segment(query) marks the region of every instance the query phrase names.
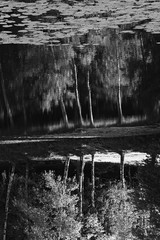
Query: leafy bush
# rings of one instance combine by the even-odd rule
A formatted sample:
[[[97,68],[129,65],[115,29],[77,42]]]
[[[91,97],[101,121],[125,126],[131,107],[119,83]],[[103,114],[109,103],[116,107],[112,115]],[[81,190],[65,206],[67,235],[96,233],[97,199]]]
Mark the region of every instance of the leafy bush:
[[[109,235],[110,234],[114,240],[114,235],[116,240],[121,239],[134,239],[133,236],[134,230],[137,226],[138,214],[137,210],[133,202],[132,195],[133,191],[126,188],[125,186],[124,189],[120,183],[117,184],[113,184],[107,192],[104,192],[103,206],[101,210],[101,214],[100,216],[105,228]]]
[[[25,232],[29,239],[46,240],[55,240],[61,239],[70,240],[74,240],[80,237],[81,223],[78,219],[78,209],[77,207],[78,199],[77,195],[71,193],[79,186],[73,181],[68,183],[68,185],[64,185],[62,179],[59,177],[56,179],[52,171],[43,175],[45,184],[45,188],[41,186],[33,187],[32,191],[32,195],[28,202],[23,198],[13,200],[15,208],[19,211],[19,215],[24,215],[23,219],[25,228]],[[39,184],[43,185],[43,181]]]
[[[84,219],[82,231],[82,235],[86,237],[86,239],[96,239],[100,240],[104,239],[104,234],[105,232],[103,227],[98,218],[97,214],[95,213],[91,214],[87,214],[85,218]]]

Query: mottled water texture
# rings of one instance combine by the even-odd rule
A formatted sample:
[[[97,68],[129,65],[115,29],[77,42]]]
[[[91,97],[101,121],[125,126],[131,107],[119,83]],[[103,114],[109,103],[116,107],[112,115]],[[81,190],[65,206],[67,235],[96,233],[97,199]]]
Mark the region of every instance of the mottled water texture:
[[[19,43],[40,45],[38,44],[51,44],[68,43],[72,42],[76,35],[80,36],[85,34],[92,30],[100,31],[104,28],[120,28],[122,30],[143,30],[156,34],[160,32],[160,17],[159,13],[160,5],[160,1],[149,1],[145,0],[135,1],[132,0],[122,1],[117,0],[113,1],[100,0],[96,1],[60,1],[41,0],[37,1],[1,1],[0,6],[0,10],[1,14],[0,19],[0,44],[6,44],[10,43],[15,44]]]

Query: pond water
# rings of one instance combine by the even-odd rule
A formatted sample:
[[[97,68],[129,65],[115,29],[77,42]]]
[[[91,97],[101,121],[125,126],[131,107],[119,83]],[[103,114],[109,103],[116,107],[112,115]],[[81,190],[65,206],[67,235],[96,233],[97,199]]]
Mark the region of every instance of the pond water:
[[[136,3],[132,1],[126,6],[125,1],[116,1],[107,4],[103,1],[89,2],[83,1],[63,2],[41,0],[43,1],[2,1],[0,6],[1,16],[0,20],[1,82],[0,122],[2,128],[11,125],[19,126],[54,124],[60,124],[68,127],[70,123],[76,124],[77,122],[94,125],[94,121],[102,122],[111,119],[117,119],[120,124],[128,117],[132,117],[141,121],[148,119],[155,122],[159,120],[159,70],[158,66],[160,62],[158,24],[159,18],[155,17],[159,5],[158,1],[140,1]]]
[[[70,138],[53,139],[41,129],[49,129],[48,125],[52,126],[50,131],[61,127],[66,129],[77,127],[80,136],[87,126],[106,126],[110,124],[147,121],[154,123],[159,121],[160,117],[159,79],[160,75],[160,21],[159,12],[160,2],[143,0],[135,1],[107,1],[103,0],[87,1],[25,0],[27,1],[1,1],[0,6],[0,132],[0,238],[11,240],[33,239],[44,240],[100,240],[159,239],[160,233],[160,168],[160,143],[159,136],[120,137],[107,139],[98,138],[72,139],[72,131]],[[29,131],[33,126],[39,126],[39,135],[26,136]],[[18,131],[24,135],[18,136]],[[9,133],[6,137],[6,128]]]
[[[3,44],[0,46],[1,56],[1,74],[3,77],[1,84],[2,93],[0,107],[0,122],[1,126],[6,127],[10,125],[18,127],[25,126],[55,124],[68,127],[80,122],[86,125],[92,124],[102,125],[106,122],[122,122],[129,118],[135,121],[143,121],[147,119],[154,122],[159,121],[159,93],[157,89],[159,76],[159,70],[158,66],[160,61],[159,47],[156,43],[156,38],[143,32],[126,32],[119,35],[119,30],[111,29],[104,29],[103,31],[97,32],[93,30],[84,35],[75,37],[71,43],[59,44],[50,46],[48,45],[15,44]]]

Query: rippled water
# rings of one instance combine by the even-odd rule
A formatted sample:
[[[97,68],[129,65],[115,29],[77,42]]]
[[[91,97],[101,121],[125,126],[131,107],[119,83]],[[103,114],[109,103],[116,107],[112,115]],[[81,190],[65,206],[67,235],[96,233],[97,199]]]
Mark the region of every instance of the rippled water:
[[[82,60],[81,66],[91,62],[94,57],[94,64],[90,71],[94,80],[95,66],[99,86],[93,84],[95,118],[108,116],[117,111],[116,107],[118,82],[117,81],[117,63],[115,47],[116,41],[120,42],[121,72],[123,79],[121,83],[121,90],[123,94],[123,109],[126,114],[133,114],[152,115],[152,109],[159,115],[159,93],[156,86],[159,73],[155,66],[159,66],[159,48],[160,18],[159,14],[160,2],[143,0],[137,1],[107,1],[103,0],[95,1],[59,1],[41,0],[37,1],[0,1],[0,28],[1,62],[3,68],[4,78],[7,82],[6,91],[16,120],[22,112],[22,103],[24,112],[28,108],[28,116],[33,120],[37,112],[34,114],[37,105],[44,110],[51,110],[51,104],[54,95],[48,79],[55,77],[59,68],[69,69],[67,77],[73,81],[68,59],[73,55],[73,50],[77,51],[74,57],[80,55],[77,59],[81,80],[84,74],[78,61]],[[142,237],[147,236],[157,240],[159,235],[158,229],[160,208],[159,203],[159,137],[155,140],[151,137],[144,139],[140,138],[99,140],[94,141],[90,139],[86,140],[60,139],[44,141],[40,139],[36,142],[33,137],[21,142],[21,138],[9,141],[0,146],[0,185],[2,192],[0,204],[2,216],[0,220],[0,237],[2,234],[4,215],[6,211],[5,204],[8,183],[11,175],[11,167],[15,166],[16,179],[13,185],[16,194],[16,186],[23,184],[23,177],[27,183],[28,177],[32,184],[37,177],[46,170],[53,170],[55,174],[67,178],[75,176],[81,190],[81,206],[84,205],[82,210],[86,213],[95,197],[96,207],[102,203],[102,194],[108,191],[110,185],[117,181],[124,184],[135,192],[134,201],[140,220],[136,234]],[[12,191],[11,198],[8,233],[11,239],[15,239],[12,235],[12,226],[17,226],[17,219],[14,214],[13,199],[17,198]],[[88,122],[88,116],[84,84],[82,83],[81,92],[85,118]],[[56,59],[55,70],[52,69],[50,52],[52,52],[52,58]],[[81,51],[89,51],[88,57],[82,59]],[[73,97],[69,111],[73,119]],[[4,113],[0,102],[1,118],[4,122]],[[45,89],[46,93],[41,94],[41,88]],[[45,64],[49,66],[45,75]],[[29,81],[35,79],[39,81],[33,83]],[[103,97],[101,92],[104,87],[105,91]],[[140,63],[144,71],[138,68]],[[130,70],[130,78],[126,73]],[[144,100],[139,104],[140,97]],[[146,78],[143,83],[143,73]],[[46,87],[48,83],[49,88],[48,93]],[[106,105],[109,110],[106,115]],[[136,67],[132,73],[132,66]],[[41,97],[37,101],[37,95]],[[98,100],[101,96],[103,101]],[[43,88],[39,83],[44,84]],[[19,59],[23,59],[20,63]]]
[[[1,43],[6,44],[10,43],[17,44],[15,43],[36,44],[58,44],[61,42],[72,42],[75,35],[81,36],[87,33],[91,30],[101,30],[104,28],[117,28],[121,26],[123,30],[139,30],[144,29],[149,32],[157,34],[159,31],[159,23],[160,21],[158,12],[160,5],[159,1],[130,1],[126,3],[126,1],[115,1],[107,2],[102,0],[100,1],[74,1],[70,2],[41,0],[39,1],[28,2],[22,1],[1,1],[0,8],[1,13],[0,20],[0,32]]]

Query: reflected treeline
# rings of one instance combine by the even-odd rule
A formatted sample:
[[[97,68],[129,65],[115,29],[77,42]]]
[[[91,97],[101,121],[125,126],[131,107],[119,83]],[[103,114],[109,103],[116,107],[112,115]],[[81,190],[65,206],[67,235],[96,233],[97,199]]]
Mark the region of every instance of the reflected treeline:
[[[159,235],[160,209],[159,202],[159,154],[152,152],[148,156],[141,164],[128,166],[126,160],[127,152],[118,150],[119,158],[119,163],[107,163],[97,162],[95,156],[93,149],[87,149],[82,147],[76,150],[79,160],[73,160],[71,156],[67,155],[61,160],[50,161],[44,160],[26,161],[20,162],[10,161],[1,162],[0,203],[1,218],[0,225],[0,235],[3,240],[8,239],[51,239],[67,239],[66,236],[71,239],[109,239],[158,239]],[[85,157],[86,153],[90,155],[88,162]]]
[[[117,118],[119,123],[123,122],[124,117],[131,115],[138,115],[152,117],[154,121],[158,120],[159,116],[159,58],[158,36],[140,32],[124,31],[109,29],[98,32],[91,31],[83,37],[74,36],[72,43],[68,44],[54,45],[1,45],[0,50],[0,112],[1,126],[25,126],[33,124],[39,124],[56,123],[62,121],[65,127],[69,127],[69,122],[73,122],[82,126],[86,122],[93,126],[95,125],[95,120],[102,119]]]

